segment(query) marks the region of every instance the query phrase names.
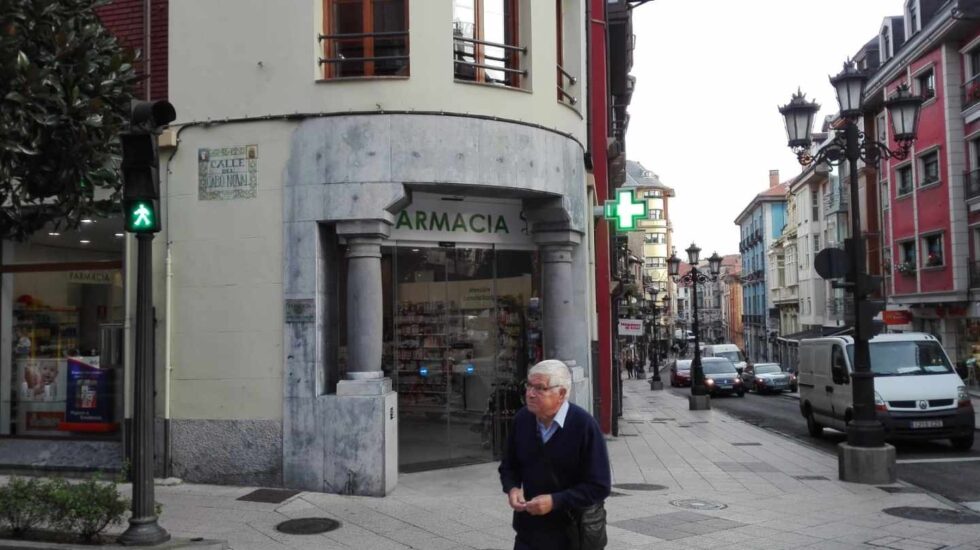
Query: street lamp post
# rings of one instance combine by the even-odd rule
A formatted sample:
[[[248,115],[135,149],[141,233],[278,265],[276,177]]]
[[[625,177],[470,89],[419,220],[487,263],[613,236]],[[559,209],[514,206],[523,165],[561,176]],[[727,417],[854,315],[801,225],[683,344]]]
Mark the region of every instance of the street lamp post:
[[[884,430],[875,413],[874,375],[871,369],[869,339],[872,335],[872,319],[883,307],[883,302],[866,299],[880,287],[880,278],[866,275],[865,243],[861,231],[858,183],[858,159],[875,166],[881,158],[906,159],[916,135],[916,127],[922,98],[911,94],[907,85],[900,86],[894,95],[885,102],[899,149],[893,150],[886,144],[867,138],[857,124],[862,112],[866,76],[850,61],[845,63],[843,71],[829,80],[836,89],[844,129],[836,131],[834,139],[815,154],[811,153],[811,131],[813,118],[820,107],[816,102],[808,102],[801,90],[792,96],[790,103],[778,109],[785,119],[789,145],[803,167],[815,163],[825,163],[836,166],[848,161],[851,237],[845,240],[848,262],[846,282],[835,286],[849,288],[854,302],[853,345],[853,415],[847,427],[847,442],[839,445],[839,478],[846,481],[865,483],[893,483],[895,479],[895,448],[884,443]]]
[[[710,409],[710,399],[705,382],[701,361],[697,291],[698,285],[716,281],[719,273],[722,259],[716,252],[708,259],[709,265],[709,273],[705,273],[697,268],[701,249],[693,243],[686,250],[691,268],[689,272],[683,275],[679,274],[680,259],[674,253],[668,260],[668,273],[676,283],[690,286],[692,291],[691,297],[692,307],[692,323],[694,339],[694,354],[691,366],[692,376],[692,387],[689,405],[689,410],[703,410]]]
[[[657,298],[659,291],[655,288],[650,291],[652,298],[651,302],[652,312],[653,337],[652,356],[652,376],[650,379],[650,390],[663,390],[663,384],[660,377],[659,356],[659,348],[658,329],[660,309],[659,310]]]

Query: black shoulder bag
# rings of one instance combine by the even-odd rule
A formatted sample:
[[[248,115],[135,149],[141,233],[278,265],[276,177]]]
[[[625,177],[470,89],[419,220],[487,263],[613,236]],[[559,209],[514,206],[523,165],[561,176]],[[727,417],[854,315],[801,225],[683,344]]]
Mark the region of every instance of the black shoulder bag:
[[[565,509],[570,520],[568,534],[571,541],[578,544],[571,550],[603,550],[607,544],[606,523],[606,512],[602,501],[593,505],[583,508]],[[539,456],[545,463],[556,491],[561,489],[560,485],[551,462],[545,451],[543,442],[540,437],[540,433],[535,429],[538,436]]]

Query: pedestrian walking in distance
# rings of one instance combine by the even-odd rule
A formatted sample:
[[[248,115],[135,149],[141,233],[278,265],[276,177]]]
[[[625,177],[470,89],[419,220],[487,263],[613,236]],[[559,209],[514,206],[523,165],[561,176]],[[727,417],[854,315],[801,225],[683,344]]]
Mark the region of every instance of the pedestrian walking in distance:
[[[625,361],[625,368],[627,372],[628,379],[632,379],[634,375],[634,361],[631,355],[627,355]]]
[[[602,548],[605,544],[605,513],[601,506],[610,493],[611,477],[608,453],[602,433],[595,419],[584,409],[568,401],[571,388],[571,375],[567,366],[559,360],[544,360],[530,368],[525,386],[526,406],[520,409],[515,416],[499,471],[502,487],[514,512],[512,525],[516,532],[515,550],[574,550],[582,548]],[[594,532],[599,523],[596,516],[601,514],[601,543],[586,535],[586,542],[581,542],[581,531]]]

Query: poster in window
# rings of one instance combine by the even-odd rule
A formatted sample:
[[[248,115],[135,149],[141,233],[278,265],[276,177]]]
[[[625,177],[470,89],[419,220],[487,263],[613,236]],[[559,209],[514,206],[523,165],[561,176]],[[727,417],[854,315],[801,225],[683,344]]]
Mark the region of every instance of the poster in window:
[[[67,431],[113,431],[116,427],[112,418],[114,407],[112,389],[112,370],[105,369],[78,359],[72,358],[67,360],[67,393],[65,421],[60,428]]]

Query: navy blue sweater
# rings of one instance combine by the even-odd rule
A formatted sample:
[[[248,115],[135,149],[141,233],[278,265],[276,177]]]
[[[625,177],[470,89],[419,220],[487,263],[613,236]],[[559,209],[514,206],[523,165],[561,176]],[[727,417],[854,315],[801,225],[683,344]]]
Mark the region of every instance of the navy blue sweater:
[[[504,493],[508,493],[513,487],[522,487],[527,502],[538,495],[552,494],[555,509],[545,516],[533,516],[525,512],[514,512],[513,526],[517,531],[534,530],[541,528],[556,528],[568,521],[566,510],[585,507],[601,502],[610,495],[611,477],[607,448],[599,426],[589,412],[570,402],[564,425],[543,446],[543,451],[549,459],[555,475],[551,475],[541,454],[541,443],[535,416],[524,407],[515,416],[503,459],[498,469]],[[559,482],[556,488],[554,477]]]

